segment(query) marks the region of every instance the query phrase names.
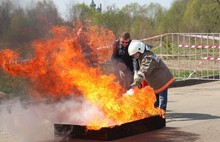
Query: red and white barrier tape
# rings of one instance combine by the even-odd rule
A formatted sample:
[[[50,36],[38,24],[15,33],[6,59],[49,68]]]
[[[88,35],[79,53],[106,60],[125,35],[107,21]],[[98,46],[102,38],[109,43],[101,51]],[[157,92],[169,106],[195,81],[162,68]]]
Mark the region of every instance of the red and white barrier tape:
[[[179,47],[186,48],[207,48],[205,49],[213,48],[211,49],[216,48],[220,48],[220,45],[212,46],[214,45],[207,45],[209,46],[201,45],[179,45]]]
[[[107,45],[109,46],[104,46],[96,48],[98,50],[110,48],[113,46],[111,45]]]
[[[28,62],[34,59],[35,58],[28,58],[26,59],[21,59],[8,61],[7,64],[19,64],[23,63]]]
[[[202,57],[202,60],[215,61],[220,61],[220,58],[207,57]]]
[[[220,40],[220,34],[212,34],[217,36],[209,36],[202,34],[179,34],[181,35],[191,37],[200,38],[205,39],[216,40]]]
[[[146,41],[155,39],[163,37],[163,36],[171,34],[172,33],[165,33],[167,34],[163,34],[155,36],[142,39],[139,40],[141,41]],[[106,46],[104,46],[96,48],[98,50],[104,49],[107,48],[112,48],[112,46],[110,45]]]

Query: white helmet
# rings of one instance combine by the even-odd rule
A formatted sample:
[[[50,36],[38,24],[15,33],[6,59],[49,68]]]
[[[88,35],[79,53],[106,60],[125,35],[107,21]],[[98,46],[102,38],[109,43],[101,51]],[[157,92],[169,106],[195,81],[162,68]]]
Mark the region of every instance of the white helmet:
[[[128,52],[130,56],[131,56],[138,52],[143,53],[144,53],[146,46],[144,43],[139,40],[132,40],[130,44],[129,43]]]

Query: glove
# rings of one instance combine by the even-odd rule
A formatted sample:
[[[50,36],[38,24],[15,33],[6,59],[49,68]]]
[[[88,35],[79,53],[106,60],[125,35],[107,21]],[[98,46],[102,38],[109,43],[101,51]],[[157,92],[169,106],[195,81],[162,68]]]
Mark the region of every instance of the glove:
[[[130,85],[132,89],[133,88],[136,86],[138,86],[138,88],[142,88],[142,87],[141,83],[138,82],[134,82]]]
[[[130,85],[133,89],[136,85],[137,86],[140,88],[142,87],[141,82],[143,80],[142,76],[141,76],[137,74],[135,75],[134,76],[134,82]]]

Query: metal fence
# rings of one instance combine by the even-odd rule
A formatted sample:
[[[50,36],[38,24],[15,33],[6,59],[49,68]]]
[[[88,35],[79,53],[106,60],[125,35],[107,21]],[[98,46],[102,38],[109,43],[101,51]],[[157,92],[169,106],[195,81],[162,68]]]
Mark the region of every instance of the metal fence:
[[[153,46],[152,51],[162,58],[176,78],[178,80],[194,79],[213,80],[220,80],[220,33],[167,33],[165,34],[159,35],[152,37],[146,38],[141,40],[146,43]],[[11,63],[19,63],[26,62],[32,59],[24,59],[8,62]],[[99,47],[98,46],[97,50],[104,48],[107,48],[111,50],[111,46]]]
[[[167,65],[175,76],[177,80],[196,79],[215,80],[219,80],[220,74],[220,33],[170,33],[156,36],[143,39],[141,40],[148,44],[153,45],[152,51],[159,55]]]

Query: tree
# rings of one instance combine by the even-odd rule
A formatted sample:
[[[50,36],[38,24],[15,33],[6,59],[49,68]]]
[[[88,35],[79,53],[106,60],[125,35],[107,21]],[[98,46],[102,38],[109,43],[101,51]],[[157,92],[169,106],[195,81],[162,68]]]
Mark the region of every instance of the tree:
[[[206,0],[192,0],[194,1],[190,1],[187,3],[187,7],[184,13],[183,22],[186,32],[199,32],[200,28],[200,26],[199,26],[201,22],[201,20],[200,22],[201,16],[200,9],[205,1]]]
[[[173,32],[181,32],[185,31],[185,30],[182,23],[183,21],[184,13],[187,7],[187,5],[190,0],[175,0],[170,9],[166,12],[164,14],[162,17],[161,22],[159,28],[162,33]]]
[[[3,0],[0,6],[0,38],[1,40],[6,38],[7,32],[9,29],[11,18],[14,8],[14,7],[11,1],[7,0]]]
[[[200,14],[201,12],[200,22],[201,20],[200,24],[200,28],[202,31],[200,32],[210,32],[208,33],[212,32],[217,33],[215,32],[220,32],[220,27],[219,23],[220,19],[220,5],[219,1],[213,0],[206,0],[201,7]]]
[[[29,20],[32,30],[33,38],[41,38],[48,34],[48,32],[52,26],[57,25],[58,25],[62,24],[62,20],[58,14],[58,12],[56,7],[52,0],[43,0],[42,2],[38,2],[34,8],[29,10],[28,11],[28,17],[30,21]]]
[[[15,11],[12,15],[10,24],[10,28],[9,29],[11,30],[8,30],[8,34],[10,35],[10,41],[17,42],[17,43],[20,42],[26,42],[30,40],[30,33],[31,35],[29,23],[23,10],[23,9],[18,8],[20,9],[15,10]]]
[[[161,16],[163,12],[164,9],[162,8],[160,4],[156,3],[151,3],[148,5],[142,5],[142,6],[137,3],[132,3],[122,8],[121,12],[125,14],[122,15],[125,15],[123,21],[123,25],[121,25],[125,30],[126,32],[126,29],[130,31],[131,35],[136,38],[142,38],[156,34],[157,28],[158,23],[157,22]]]
[[[92,16],[92,14],[94,10],[92,9],[88,6],[83,3],[81,4],[79,4],[73,5],[71,9],[70,8],[70,12],[69,16],[70,14],[70,19],[68,20],[72,21],[75,21],[79,19],[82,21],[86,20],[87,19]]]

